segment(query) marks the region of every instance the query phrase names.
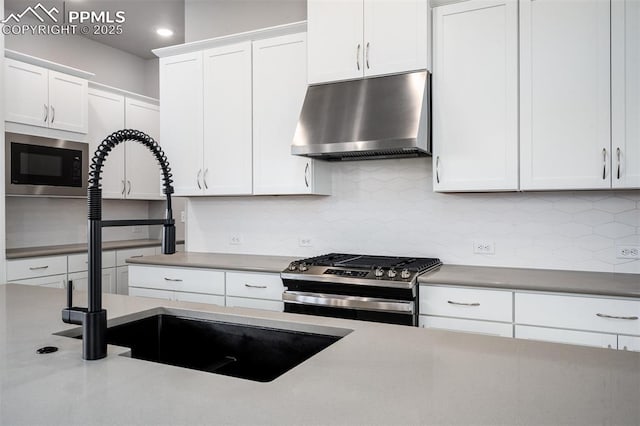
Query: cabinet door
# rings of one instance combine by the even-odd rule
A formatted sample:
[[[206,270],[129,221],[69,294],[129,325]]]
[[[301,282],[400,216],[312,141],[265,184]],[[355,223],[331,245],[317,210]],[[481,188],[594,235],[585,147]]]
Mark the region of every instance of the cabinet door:
[[[611,45],[612,53],[612,147],[612,187],[617,188],[640,188],[640,33],[640,2],[633,0],[614,0],[611,5],[612,21],[612,38]]]
[[[517,2],[510,0],[487,1],[473,0],[457,4],[434,8],[433,138],[433,187],[437,191],[518,190],[518,89]]]
[[[618,338],[618,349],[628,351],[635,351],[640,352],[640,337],[632,336],[624,336],[620,335]]]
[[[116,294],[127,295],[129,294],[128,277],[128,266],[117,266],[116,269]]]
[[[116,294],[116,268],[106,268],[102,270],[102,292]],[[68,281],[72,282],[74,290],[84,291],[88,291],[88,272],[86,271],[73,273],[68,274]]]
[[[49,127],[56,129],[80,133],[87,133],[88,129],[88,82],[84,79],[54,71],[49,70]]]
[[[162,99],[162,107],[160,113],[160,138],[172,169],[174,183],[175,195],[198,195],[202,193],[202,188],[203,112],[203,83],[202,52],[195,52],[160,59],[160,99]]]
[[[61,274],[57,275],[35,278],[31,278],[13,281],[10,283],[13,284],[33,285],[37,286],[56,288],[65,288],[67,283],[67,274]]]
[[[254,194],[303,194],[312,192],[311,161],[304,157],[291,155],[291,146],[306,91],[306,35],[302,33],[253,42],[253,59],[254,63],[253,74],[253,140]]]
[[[49,108],[48,103],[48,71],[43,68],[11,59],[4,58],[5,82],[5,120],[7,121],[42,127],[48,127]]]
[[[363,76],[364,68],[363,21],[363,0],[308,0],[307,5],[309,47],[308,64],[308,79],[311,84],[337,80],[344,80],[358,78]]]
[[[244,195],[251,194],[252,188],[252,93],[251,42],[245,42],[204,51],[204,150],[203,179],[204,195]]]
[[[161,174],[159,164],[149,149],[138,142],[129,141],[125,143],[125,155],[126,199],[161,199]],[[158,141],[160,130],[160,111],[157,105],[131,98],[127,98],[125,104],[125,126],[129,129],[134,129],[142,131]]]
[[[131,287],[129,291],[130,296],[144,297],[151,298],[169,300],[174,300],[175,296],[173,291],[158,290],[152,289]]]
[[[513,326],[509,323],[504,323],[453,318],[435,317],[420,315],[419,322],[420,327],[472,333],[508,337],[513,337]]]
[[[364,76],[380,75],[427,68],[428,48],[429,44],[428,19],[428,0],[364,0]]]
[[[610,161],[610,1],[588,0],[578,2],[546,0],[525,0],[520,2],[520,75],[521,95],[520,99],[521,123],[520,133],[521,149],[521,189],[528,190],[561,189],[588,189],[607,188],[611,186]]]
[[[536,327],[515,325],[515,338],[552,342],[615,349],[617,346],[617,335],[599,333]]]
[[[89,111],[89,121],[88,138],[90,155],[92,158],[100,143],[109,135],[114,132],[125,128],[125,101],[124,96],[102,90],[91,88],[88,93]],[[102,192],[104,198],[120,199],[124,197],[125,189],[125,172],[124,168],[125,148],[121,143],[109,153],[108,160],[104,163],[102,177]]]

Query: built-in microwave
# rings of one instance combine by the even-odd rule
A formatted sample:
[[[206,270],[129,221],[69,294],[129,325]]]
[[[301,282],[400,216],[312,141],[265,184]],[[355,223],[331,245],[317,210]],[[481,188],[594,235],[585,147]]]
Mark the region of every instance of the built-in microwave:
[[[31,195],[76,197],[86,197],[87,193],[88,167],[88,144],[84,143],[27,135],[5,132],[5,183],[7,195]]]

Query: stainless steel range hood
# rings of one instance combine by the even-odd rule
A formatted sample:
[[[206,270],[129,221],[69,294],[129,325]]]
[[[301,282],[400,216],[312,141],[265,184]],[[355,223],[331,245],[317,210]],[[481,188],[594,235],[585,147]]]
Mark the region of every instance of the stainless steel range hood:
[[[430,121],[430,73],[425,70],[400,74],[309,86],[306,95],[291,150],[292,154],[330,161],[422,156],[431,154]]]

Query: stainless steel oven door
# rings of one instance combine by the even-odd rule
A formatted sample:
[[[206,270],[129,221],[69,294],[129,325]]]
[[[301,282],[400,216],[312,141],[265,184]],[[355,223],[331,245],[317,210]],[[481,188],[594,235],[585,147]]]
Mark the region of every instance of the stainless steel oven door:
[[[417,318],[414,301],[397,300],[366,297],[292,291],[284,291],[283,298],[286,312],[298,313],[350,319],[417,326]]]

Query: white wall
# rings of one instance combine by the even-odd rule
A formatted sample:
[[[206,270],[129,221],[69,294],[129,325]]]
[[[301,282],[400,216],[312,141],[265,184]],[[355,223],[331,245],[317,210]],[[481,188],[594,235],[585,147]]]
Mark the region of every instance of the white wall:
[[[188,204],[187,248],[191,251],[226,252],[285,255],[303,257],[330,252],[349,252],[375,254],[435,256],[450,264],[460,264],[640,273],[640,261],[616,259],[614,253],[615,244],[640,244],[640,190],[610,191],[469,194],[441,194],[432,192],[432,173],[430,158],[348,162],[333,164],[333,195],[328,197],[251,197],[192,199]],[[477,255],[472,252],[473,241],[495,242],[495,255]],[[312,238],[313,247],[299,247],[298,237]],[[230,236],[235,233],[241,234],[242,245],[229,245]]]
[[[306,0],[185,0],[185,42],[194,41],[288,23],[306,20]]]
[[[5,202],[5,174],[3,171],[0,175],[0,283],[6,282],[6,273],[5,252],[6,245]],[[4,100],[4,78],[3,74],[4,70],[4,56],[0,54],[0,99]],[[4,146],[4,130],[0,134],[0,162],[0,170],[4,170],[5,159]],[[4,102],[0,102],[0,123],[4,123]],[[0,33],[0,51],[4,51],[4,35]],[[4,3],[3,0],[0,4],[0,16],[4,17]]]
[[[10,248],[31,247],[37,246],[82,243],[87,242],[87,205],[85,199],[34,198],[26,197],[6,197],[6,246]],[[145,201],[115,200],[103,200],[103,219],[140,219],[149,217],[149,202]],[[103,240],[107,241],[131,239],[145,239],[150,237],[148,227],[141,227],[139,233],[133,233],[133,227],[115,228],[103,229]],[[156,234],[152,232],[152,238],[157,238]]]
[[[90,72],[95,73],[94,81],[137,93],[154,97],[158,97],[158,70],[154,71],[150,64],[155,60],[146,60],[131,54],[78,35],[52,35],[48,36],[27,34],[25,35],[9,35],[5,37],[6,48]],[[30,20],[26,18],[22,18],[37,24],[36,20]]]

